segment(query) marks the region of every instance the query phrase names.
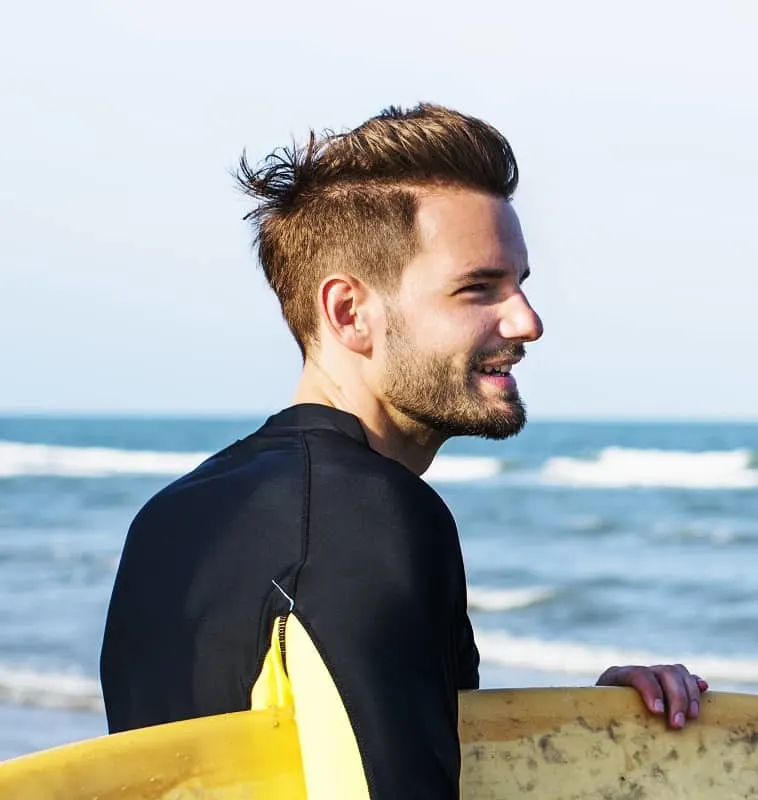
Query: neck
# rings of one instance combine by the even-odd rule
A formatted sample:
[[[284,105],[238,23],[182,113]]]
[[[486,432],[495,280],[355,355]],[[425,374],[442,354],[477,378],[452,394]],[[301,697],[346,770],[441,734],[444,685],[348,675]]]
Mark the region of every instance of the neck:
[[[329,406],[354,415],[359,419],[371,448],[382,455],[400,462],[417,475],[426,471],[445,439],[440,433],[413,421],[377,396],[360,380],[340,380],[335,370],[326,370],[316,359],[308,357],[306,361],[293,400],[294,404],[311,403]]]

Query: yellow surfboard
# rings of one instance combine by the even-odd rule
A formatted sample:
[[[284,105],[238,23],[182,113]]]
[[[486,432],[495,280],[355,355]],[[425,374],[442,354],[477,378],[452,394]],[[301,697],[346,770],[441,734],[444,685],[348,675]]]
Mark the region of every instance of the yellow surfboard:
[[[710,692],[703,700],[701,717],[681,731],[668,731],[663,720],[648,713],[633,690],[590,688],[480,691],[461,694],[462,799],[489,800],[522,797],[574,800],[589,798],[624,800],[683,798],[740,798],[758,796],[758,696]],[[278,800],[299,800],[305,796],[295,722],[288,710],[237,713],[155,727],[82,742],[0,763],[0,797],[4,800]]]

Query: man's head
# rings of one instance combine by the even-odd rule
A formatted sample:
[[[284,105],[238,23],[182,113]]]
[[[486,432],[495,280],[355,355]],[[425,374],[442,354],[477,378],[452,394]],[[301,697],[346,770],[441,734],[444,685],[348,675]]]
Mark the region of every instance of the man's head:
[[[517,218],[509,203],[518,181],[517,163],[506,139],[487,123],[438,106],[422,105],[406,112],[391,108],[346,134],[311,135],[306,147],[274,152],[255,170],[242,158],[239,179],[245,191],[260,203],[247,217],[256,225],[261,264],[306,361],[329,350],[340,354],[389,413],[448,436],[466,434],[502,438],[521,429],[526,417],[511,377],[490,373],[490,367],[507,367],[523,356],[523,343],[541,336],[541,324],[519,288],[528,271],[526,252]]]

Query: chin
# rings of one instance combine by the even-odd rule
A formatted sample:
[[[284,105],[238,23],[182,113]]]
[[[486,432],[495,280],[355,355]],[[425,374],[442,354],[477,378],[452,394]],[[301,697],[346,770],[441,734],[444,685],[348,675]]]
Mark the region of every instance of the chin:
[[[496,440],[501,440],[515,436],[524,428],[527,420],[525,408],[522,402],[510,404],[508,408],[486,416],[470,415],[464,415],[445,417],[440,416],[429,420],[430,426],[448,438],[466,436]]]
[[[526,425],[527,419],[526,409],[521,399],[507,401],[501,405],[501,410],[479,421],[475,426],[478,430],[476,435],[482,438],[500,440],[512,437],[520,433]]]
[[[502,440],[516,436],[522,431],[526,423],[526,418],[515,419],[510,418],[506,420],[501,420],[496,423],[490,423],[481,427],[476,435],[481,438],[493,440]]]

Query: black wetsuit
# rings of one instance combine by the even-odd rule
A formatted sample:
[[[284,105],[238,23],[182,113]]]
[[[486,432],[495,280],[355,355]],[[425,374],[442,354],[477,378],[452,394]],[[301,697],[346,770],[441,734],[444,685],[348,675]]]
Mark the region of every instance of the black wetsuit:
[[[135,518],[126,541],[110,605],[101,660],[101,676],[110,732],[250,708],[250,693],[269,646],[274,619],[291,611],[286,595],[294,600],[294,613],[309,634],[336,684],[356,737],[371,798],[457,798],[460,762],[457,729],[457,691],[478,687],[478,656],[467,614],[464,572],[456,527],[449,510],[432,488],[402,465],[371,450],[357,417],[322,405],[304,404],[287,409],[269,419],[259,431],[223,450],[152,498]]]

